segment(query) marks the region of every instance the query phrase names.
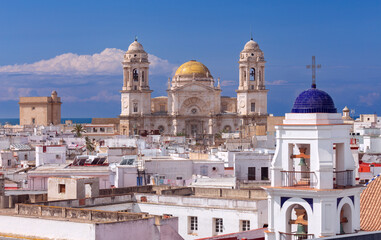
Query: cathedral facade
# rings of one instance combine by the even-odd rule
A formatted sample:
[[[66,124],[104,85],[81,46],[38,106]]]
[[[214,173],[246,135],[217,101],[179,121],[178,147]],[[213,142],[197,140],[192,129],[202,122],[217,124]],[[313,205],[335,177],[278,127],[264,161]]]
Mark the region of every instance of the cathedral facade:
[[[207,67],[201,63],[194,60],[188,61],[179,67],[172,78],[168,80],[167,96],[151,98],[152,91],[149,86],[149,64],[148,55],[141,44],[136,40],[131,44],[124,56],[123,65],[123,86],[121,95],[120,133],[124,135],[133,135],[143,131],[159,130],[161,134],[178,135],[184,135],[192,137],[208,134],[212,135],[221,132],[233,132],[244,126],[266,126],[267,114],[267,90],[265,86],[265,64],[264,55],[256,42],[251,39],[244,47],[239,56],[239,77],[237,93],[237,97],[227,97],[221,96],[220,80],[215,80]]]

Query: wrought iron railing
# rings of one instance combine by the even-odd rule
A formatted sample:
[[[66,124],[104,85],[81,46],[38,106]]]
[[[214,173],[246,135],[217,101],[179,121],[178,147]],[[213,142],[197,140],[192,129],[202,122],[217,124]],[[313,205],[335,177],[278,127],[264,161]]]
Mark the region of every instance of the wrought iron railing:
[[[314,188],[317,184],[317,180],[316,176],[314,172],[302,171],[281,171],[282,177],[282,186],[285,187],[309,187]]]
[[[294,233],[289,233],[279,232],[280,234],[280,239],[283,240],[295,240],[308,239],[312,239],[314,238],[314,234],[305,234],[293,232]]]
[[[342,171],[335,171],[333,172],[334,176],[334,187],[337,188],[342,188],[349,187],[353,185],[354,178],[353,177],[353,170],[346,170]]]

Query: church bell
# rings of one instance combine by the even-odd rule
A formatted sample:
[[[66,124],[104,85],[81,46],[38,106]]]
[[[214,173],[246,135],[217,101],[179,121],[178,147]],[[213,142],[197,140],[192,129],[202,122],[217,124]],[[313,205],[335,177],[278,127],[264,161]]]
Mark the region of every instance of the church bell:
[[[305,163],[305,158],[300,158],[300,163],[297,165],[302,166],[307,166],[306,161]]]
[[[299,223],[298,223],[297,227],[297,231],[296,234],[306,234],[305,227],[305,226]]]

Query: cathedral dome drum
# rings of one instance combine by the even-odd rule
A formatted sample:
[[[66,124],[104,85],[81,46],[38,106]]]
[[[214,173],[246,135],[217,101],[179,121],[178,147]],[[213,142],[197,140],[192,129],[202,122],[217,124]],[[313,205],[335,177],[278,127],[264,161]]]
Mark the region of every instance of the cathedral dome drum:
[[[295,101],[291,112],[294,113],[337,113],[337,109],[336,109],[333,101],[329,94],[321,90],[320,90],[313,87],[307,90],[306,90],[299,94]]]

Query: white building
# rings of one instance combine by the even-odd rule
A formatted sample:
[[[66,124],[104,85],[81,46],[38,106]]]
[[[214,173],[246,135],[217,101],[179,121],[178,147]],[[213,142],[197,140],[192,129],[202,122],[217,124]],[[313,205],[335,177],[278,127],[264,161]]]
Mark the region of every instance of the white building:
[[[360,194],[363,188],[355,186],[355,176],[354,171],[356,166],[351,152],[349,131],[351,126],[343,123],[341,114],[338,114],[331,97],[323,91],[317,89],[314,83],[311,89],[304,91],[297,97],[291,113],[286,114],[283,124],[276,127],[277,131],[277,145],[276,152],[271,164],[271,187],[264,187],[268,194],[269,224],[266,239],[270,240],[296,238],[316,238],[354,232],[360,230]]]
[[[0,162],[1,166],[3,169],[7,168],[11,168],[16,166],[16,162],[11,151],[3,150],[1,150],[0,153]]]
[[[51,145],[47,146],[36,146],[36,166],[39,166],[47,164],[66,164],[66,146],[64,145]]]
[[[151,184],[163,184],[185,186],[192,184],[193,175],[197,175],[212,178],[218,178],[223,177],[224,173],[224,164],[222,161],[204,160],[195,160],[191,159],[179,158],[168,156],[164,156],[160,157],[144,157],[144,166],[147,176],[151,178]]]
[[[212,189],[195,188],[195,195],[189,196],[161,195],[142,193],[135,193],[135,197],[137,201],[133,206],[132,212],[146,212],[157,215],[166,215],[178,217],[179,221],[178,233],[185,239],[189,240],[243,231],[260,228],[267,224],[267,203],[265,194],[252,191],[251,196],[249,190]]]
[[[238,181],[246,182],[257,181],[269,182],[270,178],[270,173],[269,171],[271,160],[274,155],[268,152],[263,153],[253,152],[239,152],[234,154],[234,166],[235,176]]]

